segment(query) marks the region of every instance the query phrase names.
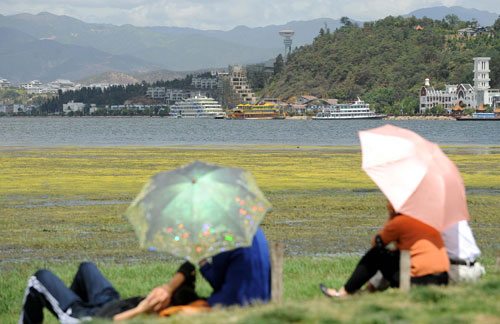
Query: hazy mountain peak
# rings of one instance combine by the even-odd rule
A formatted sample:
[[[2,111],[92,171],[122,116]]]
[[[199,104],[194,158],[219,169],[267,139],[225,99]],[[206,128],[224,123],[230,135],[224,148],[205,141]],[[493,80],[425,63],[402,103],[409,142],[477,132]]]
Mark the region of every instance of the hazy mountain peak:
[[[470,21],[476,19],[480,25],[485,26],[491,26],[499,16],[499,14],[483,10],[465,8],[460,6],[453,6],[449,7],[443,6],[438,6],[436,7],[422,8],[411,12],[403,17],[407,17],[414,16],[418,18],[429,17],[427,18],[442,20],[446,15],[453,14],[458,16],[460,20],[466,21]]]

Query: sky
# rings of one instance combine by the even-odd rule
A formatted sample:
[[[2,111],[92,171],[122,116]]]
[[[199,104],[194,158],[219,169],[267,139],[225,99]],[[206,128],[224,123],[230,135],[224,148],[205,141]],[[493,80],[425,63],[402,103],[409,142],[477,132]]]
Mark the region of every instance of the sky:
[[[369,21],[379,19],[391,15],[403,15],[417,9],[438,6],[459,6],[500,13],[500,0],[477,0],[472,2],[468,0],[249,0],[245,1],[237,0],[0,0],[0,14],[7,15],[22,13],[36,14],[40,12],[48,12],[59,15],[67,15],[91,23],[108,23],[117,25],[128,24],[139,26],[165,26],[188,27],[199,29],[212,29],[229,30],[240,25],[251,27],[258,27],[270,25],[280,25],[295,20],[308,20],[318,18],[329,18],[338,19],[343,16],[362,21]]]

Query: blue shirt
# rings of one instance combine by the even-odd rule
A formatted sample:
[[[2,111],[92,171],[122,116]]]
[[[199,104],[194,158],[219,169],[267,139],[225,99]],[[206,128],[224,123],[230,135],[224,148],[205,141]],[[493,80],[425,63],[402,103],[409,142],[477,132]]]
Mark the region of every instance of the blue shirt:
[[[212,263],[205,263],[200,269],[201,274],[210,284],[214,291],[207,301],[211,307],[217,304],[228,306],[238,304],[243,306],[251,304],[255,301],[265,302],[270,299],[270,278],[271,272],[269,250],[267,241],[264,234],[259,227],[253,239],[252,246],[245,248],[239,248],[231,251],[220,253],[212,258]]]

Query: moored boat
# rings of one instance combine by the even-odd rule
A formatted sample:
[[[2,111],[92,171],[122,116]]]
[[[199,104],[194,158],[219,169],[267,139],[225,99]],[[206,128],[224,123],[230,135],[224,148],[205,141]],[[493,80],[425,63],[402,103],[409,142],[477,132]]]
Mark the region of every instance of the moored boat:
[[[245,104],[241,104],[234,108],[228,117],[232,119],[284,119],[285,117],[275,105],[271,103],[266,103],[262,105]]]
[[[221,106],[215,99],[202,96],[196,96],[176,103],[171,107],[170,115],[176,118],[196,118],[219,119],[224,119],[226,115]]]
[[[388,116],[384,114],[377,114],[373,111],[370,110],[369,104],[359,98],[353,103],[346,103],[333,105],[318,112],[316,116],[312,117],[313,120],[336,120],[369,119],[380,119]]]
[[[457,121],[500,121],[500,116],[495,114],[496,113],[473,113],[472,116],[459,116],[455,117]]]

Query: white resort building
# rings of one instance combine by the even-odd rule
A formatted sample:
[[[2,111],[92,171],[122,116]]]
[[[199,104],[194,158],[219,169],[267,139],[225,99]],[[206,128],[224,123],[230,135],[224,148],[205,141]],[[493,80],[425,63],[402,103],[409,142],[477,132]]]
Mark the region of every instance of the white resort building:
[[[474,57],[474,87],[470,84],[446,85],[444,90],[436,90],[430,84],[429,79],[426,79],[424,85],[421,89],[419,94],[420,100],[420,114],[429,109],[441,104],[449,113],[456,105],[475,109],[485,105],[493,106],[496,102],[495,98],[500,96],[500,90],[496,89],[490,89],[489,80],[490,82],[489,73],[490,72],[489,65],[490,57]]]
[[[63,104],[63,113],[75,112],[78,111],[83,112],[83,111],[85,107],[85,103],[71,101],[66,104]]]
[[[193,77],[192,80],[191,84],[194,88],[207,89],[214,89],[218,88],[219,82],[218,78],[216,77],[210,77],[212,78],[206,77]]]
[[[0,78],[0,88],[10,88],[12,86],[11,82],[10,82],[6,79]]]
[[[250,86],[247,79],[246,73],[246,69],[242,66],[232,66],[231,70],[230,79],[230,84],[232,88],[235,93],[240,99],[244,104],[252,104],[256,103],[257,99]]]

